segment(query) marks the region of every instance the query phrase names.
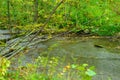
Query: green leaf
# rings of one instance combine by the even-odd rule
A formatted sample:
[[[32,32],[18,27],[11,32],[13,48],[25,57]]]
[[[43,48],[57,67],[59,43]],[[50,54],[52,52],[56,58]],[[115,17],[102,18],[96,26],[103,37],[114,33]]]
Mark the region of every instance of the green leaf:
[[[88,70],[84,73],[87,74],[88,76],[92,76],[91,77],[96,75],[97,74],[93,71],[89,69],[86,69]]]
[[[84,64],[81,66],[86,67],[88,66],[88,64]]]
[[[5,80],[5,78],[1,76],[0,75],[0,80]]]
[[[74,69],[78,66],[74,64],[73,64],[70,66]]]

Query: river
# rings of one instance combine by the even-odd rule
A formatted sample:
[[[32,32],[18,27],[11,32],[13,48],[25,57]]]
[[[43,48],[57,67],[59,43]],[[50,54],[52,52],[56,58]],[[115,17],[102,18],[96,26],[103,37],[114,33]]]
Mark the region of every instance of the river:
[[[76,59],[76,63],[79,64],[87,63],[88,64],[91,66],[95,66],[95,71],[97,74],[94,78],[93,76],[93,80],[119,80],[120,76],[120,44],[120,40],[115,41],[108,38],[97,38],[94,36],[90,37],[57,37],[47,41],[37,44],[29,49],[26,54],[24,54],[21,56],[16,56],[13,62],[14,62],[13,66],[23,65],[27,65],[25,64],[34,62],[34,58],[35,60],[42,52],[47,51],[50,46],[56,44],[57,44],[57,47],[56,47],[50,51],[50,56],[57,56],[62,57],[60,58],[66,57],[65,62],[65,64],[69,63],[73,63],[74,61],[74,59]],[[19,58],[22,61],[21,64],[19,64],[16,62]]]
[[[48,50],[49,47],[54,44],[58,44],[56,45],[58,46],[50,51],[50,56],[58,56],[62,58],[64,58],[66,55],[65,63],[73,63],[75,58],[77,63],[77,64],[81,64],[86,63],[90,65],[91,66],[95,66],[96,71],[97,75],[92,79],[95,80],[119,80],[120,76],[120,57],[120,50],[119,45],[120,47],[120,41],[111,41],[110,39],[104,38],[85,37],[58,37],[53,39],[52,39],[45,42],[42,42],[36,45],[36,47],[31,48],[31,49],[26,55],[25,53],[23,58],[23,56],[19,57],[23,61],[22,64],[23,65],[25,65],[27,63],[32,63],[34,59],[36,59],[40,54],[41,53]],[[98,47],[94,45],[99,45],[102,47]]]

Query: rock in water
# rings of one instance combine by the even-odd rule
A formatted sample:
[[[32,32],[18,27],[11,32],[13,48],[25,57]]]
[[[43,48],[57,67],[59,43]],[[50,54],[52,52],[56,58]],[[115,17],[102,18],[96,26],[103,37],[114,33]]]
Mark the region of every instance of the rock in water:
[[[102,47],[104,46],[100,45],[95,44],[94,47],[100,48],[104,48]]]

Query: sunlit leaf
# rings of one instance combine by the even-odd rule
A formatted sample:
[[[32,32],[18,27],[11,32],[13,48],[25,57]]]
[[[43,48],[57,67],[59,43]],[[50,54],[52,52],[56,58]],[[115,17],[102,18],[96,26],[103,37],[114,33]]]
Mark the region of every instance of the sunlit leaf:
[[[97,74],[93,71],[89,69],[86,69],[88,70],[84,73],[87,74],[88,76],[92,76],[91,77],[96,75]]]
[[[77,65],[73,64],[71,66],[73,69],[77,67]]]
[[[88,64],[84,64],[81,66],[86,67],[88,66]]]

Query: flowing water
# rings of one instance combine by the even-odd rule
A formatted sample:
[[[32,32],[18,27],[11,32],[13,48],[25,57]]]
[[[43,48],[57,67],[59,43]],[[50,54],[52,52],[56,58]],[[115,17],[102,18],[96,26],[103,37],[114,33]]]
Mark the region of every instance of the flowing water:
[[[32,63],[34,59],[36,59],[42,52],[47,51],[50,46],[56,44],[57,46],[50,51],[50,56],[58,56],[62,58],[64,58],[65,55],[66,57],[65,63],[73,63],[74,61],[78,64],[81,64],[86,63],[90,65],[91,66],[95,66],[96,70],[94,71],[98,74],[92,79],[95,80],[119,80],[120,76],[120,44],[120,40],[115,41],[107,38],[103,38],[87,37],[58,37],[44,42],[42,42],[38,44],[33,47],[32,46],[28,52],[27,50],[27,53],[21,56],[17,56],[16,55],[15,60],[21,59],[22,63],[22,65],[25,65],[27,63]],[[21,65],[19,64],[15,63],[14,66]],[[0,38],[2,38],[1,36]]]
[[[7,34],[11,32],[8,30],[0,30],[0,40],[6,40],[11,38],[10,34]]]
[[[120,76],[120,45],[120,41],[113,41],[109,39],[103,38],[99,38],[81,37],[70,37],[72,38],[64,37],[59,37],[48,41],[37,44],[36,47],[31,48],[31,49],[28,53],[21,57],[21,60],[24,62],[21,64],[24,64],[32,62],[33,60],[34,59],[38,57],[42,51],[46,51],[52,45],[56,44],[58,46],[51,50],[50,52],[50,56],[58,56],[62,58],[64,58],[64,56],[66,56],[66,60],[65,63],[73,63],[76,58],[76,63],[79,64],[87,63],[88,64],[91,66],[95,66],[96,70],[95,70],[97,74],[93,79],[94,80],[119,80]],[[100,46],[95,46],[95,45],[99,45]]]

